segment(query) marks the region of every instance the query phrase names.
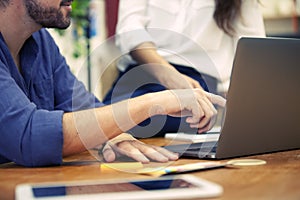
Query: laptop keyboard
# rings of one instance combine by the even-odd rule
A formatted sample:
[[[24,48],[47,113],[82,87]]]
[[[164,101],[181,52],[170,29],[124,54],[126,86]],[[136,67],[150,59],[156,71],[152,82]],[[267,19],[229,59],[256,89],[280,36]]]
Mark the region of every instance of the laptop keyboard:
[[[203,142],[205,143],[201,143],[183,144],[175,145],[165,146],[164,148],[168,149],[169,150],[174,152],[181,153],[186,152],[184,153],[192,152],[190,153],[196,152],[196,153],[200,151],[203,152],[208,152],[215,153],[216,151],[217,146],[217,142]]]

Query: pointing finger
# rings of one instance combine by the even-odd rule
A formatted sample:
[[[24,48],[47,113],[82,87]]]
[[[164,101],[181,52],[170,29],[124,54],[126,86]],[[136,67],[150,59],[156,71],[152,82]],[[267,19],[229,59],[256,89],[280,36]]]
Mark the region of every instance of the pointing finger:
[[[222,107],[225,107],[226,105],[226,99],[218,95],[213,94],[208,92],[205,92],[205,93],[209,99],[213,104],[216,104]]]

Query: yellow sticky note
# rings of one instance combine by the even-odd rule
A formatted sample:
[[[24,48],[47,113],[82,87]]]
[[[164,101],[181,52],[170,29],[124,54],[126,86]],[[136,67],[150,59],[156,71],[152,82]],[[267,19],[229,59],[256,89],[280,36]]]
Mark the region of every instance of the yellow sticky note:
[[[133,171],[138,170],[142,168],[143,168],[143,164],[140,162],[122,162],[118,163],[102,163],[100,166],[101,171],[115,170],[120,171]]]
[[[151,168],[146,168],[139,170],[138,169],[138,173],[145,174],[153,176],[161,176],[166,174],[183,173],[196,171],[224,167],[228,165],[227,163],[215,161],[210,161],[212,162],[203,162],[191,163],[182,165],[174,166],[161,167]]]

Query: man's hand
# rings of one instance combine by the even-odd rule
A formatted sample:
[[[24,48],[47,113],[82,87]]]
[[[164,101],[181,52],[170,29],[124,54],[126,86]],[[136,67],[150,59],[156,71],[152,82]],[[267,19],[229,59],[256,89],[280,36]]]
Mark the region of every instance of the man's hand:
[[[172,90],[170,91],[174,96],[177,100],[178,104],[172,104],[164,105],[161,110],[166,111],[161,114],[167,114],[172,116],[181,117],[187,117],[186,122],[189,123],[192,128],[198,128],[198,133],[206,132],[211,129],[215,122],[217,111],[214,106],[215,103],[220,106],[225,107],[226,101],[223,97],[206,92],[201,89],[194,89],[190,90]],[[162,95],[161,98],[165,98]],[[177,107],[179,104],[180,108]],[[170,100],[169,102],[174,102]]]
[[[110,162],[111,162],[115,161],[118,156],[123,155],[127,156],[134,159],[135,160],[144,163],[149,163],[151,159],[152,160],[160,162],[164,162],[173,161],[178,159],[178,155],[158,146],[148,145],[136,139],[132,136],[130,134],[124,133],[108,141],[102,151],[105,161]]]

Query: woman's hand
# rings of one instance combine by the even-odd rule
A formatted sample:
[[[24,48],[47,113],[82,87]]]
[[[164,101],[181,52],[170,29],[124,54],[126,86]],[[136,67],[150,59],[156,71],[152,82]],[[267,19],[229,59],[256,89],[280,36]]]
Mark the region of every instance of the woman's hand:
[[[156,77],[159,82],[168,89],[172,90],[173,89],[202,89],[202,88],[198,81],[197,81],[190,77],[186,75],[181,73],[175,69],[172,65],[168,64],[167,64],[164,66],[157,66],[156,69]],[[168,67],[166,67],[166,65],[170,66]],[[154,68],[153,65],[152,68]]]

